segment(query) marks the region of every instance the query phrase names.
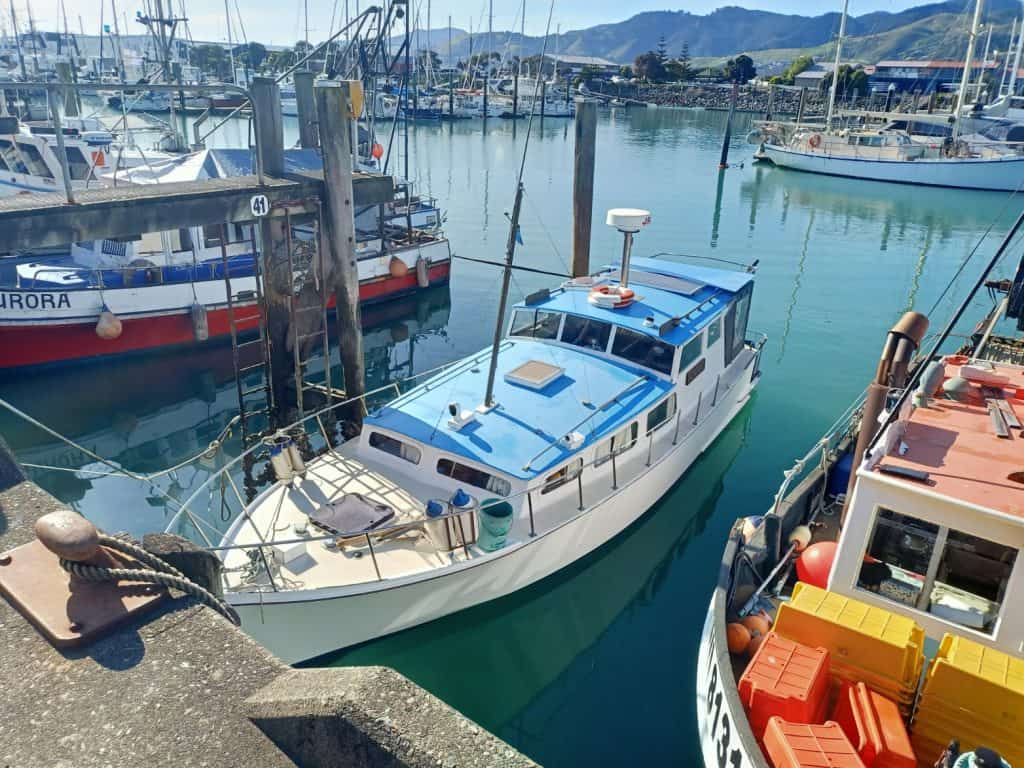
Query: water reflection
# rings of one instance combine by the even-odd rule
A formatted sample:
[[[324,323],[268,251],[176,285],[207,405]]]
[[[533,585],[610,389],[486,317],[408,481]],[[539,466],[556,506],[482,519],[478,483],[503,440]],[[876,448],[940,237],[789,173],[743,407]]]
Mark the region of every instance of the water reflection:
[[[91,452],[139,476],[159,472],[200,455],[215,440],[222,441],[222,450],[209,460],[194,462],[144,483],[111,473],[111,468],[7,412],[0,413],[0,429],[33,480],[107,530],[126,530],[136,535],[164,528],[184,500],[218,468],[241,451],[237,430],[227,430],[238,410],[230,347],[222,343],[187,354],[172,353],[15,375],[0,382],[0,395]],[[447,286],[432,288],[405,299],[363,308],[367,388],[372,390],[407,377],[417,370],[416,347],[437,338],[445,342],[451,303]],[[332,349],[332,379],[341,382],[339,354],[336,343]],[[312,379],[323,366],[323,358],[314,356],[309,365]]]

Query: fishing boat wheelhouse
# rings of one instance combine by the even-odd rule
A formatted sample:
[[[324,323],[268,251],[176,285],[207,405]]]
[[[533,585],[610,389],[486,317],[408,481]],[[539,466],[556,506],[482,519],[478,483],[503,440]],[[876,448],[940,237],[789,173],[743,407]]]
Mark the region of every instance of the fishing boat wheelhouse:
[[[1019,552],[1024,546],[1024,437],[1017,414],[1024,413],[1024,371],[1020,340],[992,333],[1008,304],[1004,299],[980,327],[963,353],[922,362],[909,383],[906,370],[928,323],[912,312],[893,329],[865,404],[857,403],[790,473],[766,517],[737,520],[729,540],[703,632],[697,666],[697,716],[706,763],[757,768],[803,765],[953,766],[959,752],[976,752],[955,765],[981,765],[979,749],[993,749],[1011,765],[1024,765],[1020,723],[1024,716],[1024,570]],[[786,708],[781,687],[795,682],[782,657],[796,652],[827,657],[822,687],[797,693],[808,706]],[[849,762],[793,762],[804,747],[803,758]],[[760,676],[770,667],[777,676],[773,683]],[[881,412],[884,430],[869,429]]]
[[[309,433],[270,457],[282,479],[250,502],[225,533],[219,546],[226,572],[226,593],[250,633],[287,661],[305,659],[412,626],[512,592],[560,569],[616,536],[661,498],[743,407],[757,383],[761,340],[748,340],[747,324],[753,284],[751,274],[636,258],[631,271],[614,268],[535,294],[514,308],[506,337],[495,349],[471,356],[368,414],[358,436],[335,448],[318,420],[325,448],[299,456],[298,446],[317,436]],[[188,505],[204,507],[201,495]]]

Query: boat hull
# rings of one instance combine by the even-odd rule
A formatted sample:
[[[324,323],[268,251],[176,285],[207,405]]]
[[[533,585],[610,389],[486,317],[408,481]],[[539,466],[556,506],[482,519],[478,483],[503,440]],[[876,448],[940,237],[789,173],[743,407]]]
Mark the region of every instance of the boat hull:
[[[994,191],[1016,191],[1024,182],[1024,157],[1009,157],[1004,159],[922,160],[880,160],[861,158],[845,158],[818,152],[803,152],[766,144],[758,154],[759,158],[767,159],[779,167],[820,174],[894,183]]]
[[[493,554],[446,567],[439,572],[346,587],[316,590],[229,594],[229,599],[241,615],[243,629],[285,661],[295,663],[406,629],[509,594],[549,576],[605,544],[645,514],[666,493],[747,403],[757,381],[756,354],[752,354],[747,367],[700,423],[672,446],[672,429],[656,431],[650,467],[614,490],[602,489],[606,496],[556,527]],[[591,487],[585,490],[585,495],[598,492]]]
[[[725,590],[720,588],[713,595],[702,633],[697,657],[696,700],[698,733],[705,765],[727,768],[769,768],[749,727],[743,707],[738,695],[730,655],[722,633],[725,627]]]
[[[54,364],[177,347],[206,345],[230,335],[230,315],[224,300],[224,283],[219,280],[194,284],[197,294],[193,294],[193,284],[163,285],[135,288],[98,290],[0,290],[0,370]],[[415,269],[404,275],[377,277],[360,281],[360,300],[365,303],[382,301],[419,290]],[[95,332],[98,315],[105,305],[121,319],[122,331],[117,339],[100,339]],[[195,340],[190,309],[196,298],[206,307],[209,338],[203,342]],[[235,317],[238,331],[253,330],[258,325],[255,303],[235,304]],[[428,273],[430,285],[441,285],[449,282],[450,260],[431,264]],[[253,278],[233,280],[233,289],[237,291],[255,288]]]

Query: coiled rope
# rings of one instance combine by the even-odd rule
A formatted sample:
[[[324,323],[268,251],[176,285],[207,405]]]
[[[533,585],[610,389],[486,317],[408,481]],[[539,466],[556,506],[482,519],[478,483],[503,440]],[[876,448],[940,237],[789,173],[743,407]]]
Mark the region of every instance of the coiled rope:
[[[115,581],[123,580],[156,584],[175,589],[191,596],[216,611],[237,627],[241,624],[240,619],[234,608],[204,588],[189,579],[180,571],[168,563],[129,541],[99,533],[99,544],[108,549],[125,554],[137,560],[149,568],[114,568],[60,559],[61,567],[74,576],[90,582]]]

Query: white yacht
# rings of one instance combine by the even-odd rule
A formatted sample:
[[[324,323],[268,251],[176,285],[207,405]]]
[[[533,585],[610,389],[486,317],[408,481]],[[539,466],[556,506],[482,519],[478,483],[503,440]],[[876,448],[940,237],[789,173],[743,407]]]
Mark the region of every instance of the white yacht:
[[[317,414],[298,429],[267,438],[268,457],[260,449],[246,460],[274,468],[278,481],[248,502],[219,539],[209,539],[210,524],[197,519],[224,487],[240,487],[236,477],[246,462],[239,458],[192,496],[170,529],[202,536],[224,561],[226,599],[239,611],[244,629],[286,661],[296,662],[410,627],[519,590],[570,564],[610,540],[639,518],[674,484],[747,403],[759,379],[758,362],[763,339],[750,339],[746,329],[753,285],[752,274],[629,257],[630,237],[650,220],[646,212],[629,209],[609,212],[609,222],[629,233],[621,264],[534,294],[513,309],[507,336],[367,413],[358,435],[339,445],[334,411]]]

